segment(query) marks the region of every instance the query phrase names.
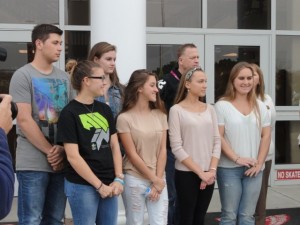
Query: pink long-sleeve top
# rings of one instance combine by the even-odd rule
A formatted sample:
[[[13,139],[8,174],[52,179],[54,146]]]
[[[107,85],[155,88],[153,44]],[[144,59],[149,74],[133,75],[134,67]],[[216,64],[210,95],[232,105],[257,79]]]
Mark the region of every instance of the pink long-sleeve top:
[[[210,162],[212,157],[220,158],[221,148],[221,141],[219,133],[216,113],[213,107],[209,104],[207,104],[206,110],[202,112],[191,112],[186,110],[176,103],[170,110],[169,117],[169,133],[171,149],[176,158],[175,167],[177,170],[186,171],[191,171],[186,167],[181,162],[190,156],[194,162],[195,162],[205,171],[209,170]]]

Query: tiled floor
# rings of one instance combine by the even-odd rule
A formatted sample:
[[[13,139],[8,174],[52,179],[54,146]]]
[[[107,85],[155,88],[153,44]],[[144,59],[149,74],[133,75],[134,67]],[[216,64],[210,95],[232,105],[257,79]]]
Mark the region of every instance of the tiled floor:
[[[267,209],[293,208],[300,208],[300,185],[290,185],[288,186],[282,186],[270,187],[268,191],[267,205]],[[220,207],[219,194],[217,188],[214,192],[213,198],[209,207],[208,212],[220,212]],[[9,222],[17,222],[17,198],[15,198],[12,209],[10,213],[7,217],[0,221],[1,222],[7,222],[9,225]],[[119,204],[120,206],[119,211],[118,224],[121,225],[125,224],[125,217],[123,205],[120,198]],[[68,206],[66,209],[66,225],[72,225],[71,218],[71,212]]]

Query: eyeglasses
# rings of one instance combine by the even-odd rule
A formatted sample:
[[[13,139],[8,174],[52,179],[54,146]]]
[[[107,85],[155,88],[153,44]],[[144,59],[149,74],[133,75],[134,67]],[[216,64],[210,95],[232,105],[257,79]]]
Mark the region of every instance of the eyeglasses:
[[[190,80],[192,76],[195,71],[203,71],[201,67],[196,67],[191,69],[186,73],[185,78],[185,80],[188,81]]]
[[[87,76],[87,78],[95,79],[99,79],[103,81],[107,78],[105,78],[105,75],[104,75],[100,76]]]

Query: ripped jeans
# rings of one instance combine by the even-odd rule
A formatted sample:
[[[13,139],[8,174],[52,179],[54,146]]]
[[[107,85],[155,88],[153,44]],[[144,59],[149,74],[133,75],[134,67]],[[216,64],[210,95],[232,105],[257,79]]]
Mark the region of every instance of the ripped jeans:
[[[144,220],[145,207],[147,208],[149,220],[150,225],[167,225],[168,207],[168,200],[167,187],[164,188],[160,196],[159,200],[154,202],[149,200],[145,194],[144,194],[148,186],[152,183],[148,180],[136,177],[131,175],[125,174],[124,182],[125,181],[124,191],[122,195],[126,213],[126,225],[142,225]]]

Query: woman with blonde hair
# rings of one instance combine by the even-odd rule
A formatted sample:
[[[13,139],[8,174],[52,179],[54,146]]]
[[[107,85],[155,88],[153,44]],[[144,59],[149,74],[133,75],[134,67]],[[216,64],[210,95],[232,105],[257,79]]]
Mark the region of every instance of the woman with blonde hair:
[[[181,78],[177,95],[175,99],[175,105],[170,109],[169,118],[169,133],[171,149],[174,154],[176,159],[175,166],[175,182],[177,197],[179,205],[179,210],[180,218],[179,225],[205,225],[205,216],[213,194],[217,167],[221,150],[221,142],[218,129],[217,117],[214,108],[209,104],[204,103],[202,100],[206,94],[207,84],[207,76],[201,68],[197,67],[190,70],[184,75]]]
[[[123,200],[126,212],[126,225],[134,225],[143,224],[145,208],[146,206],[148,212],[150,225],[163,225],[167,224],[168,205],[168,196],[165,184],[166,146],[166,139],[168,126],[167,121],[167,117],[164,111],[164,107],[160,99],[157,86],[157,79],[156,74],[143,70],[135,70],[132,74],[126,87],[123,108],[117,119],[117,128],[120,139],[126,152],[124,160],[125,186],[123,196]]]
[[[266,201],[268,188],[268,184],[270,172],[272,164],[272,160],[275,152],[275,147],[273,139],[271,138],[270,148],[265,162],[265,168],[263,172],[261,189],[258,201],[256,207],[255,220],[256,225],[265,225],[266,209]],[[253,68],[254,74],[254,87],[257,98],[261,100],[266,106],[268,110],[269,116],[271,119],[271,127],[273,133],[275,125],[276,119],[276,112],[273,101],[270,96],[265,93],[265,89],[263,73],[259,66],[256,64],[250,64]]]
[[[257,201],[259,196],[262,179],[262,171],[264,168],[264,163],[269,149],[271,132],[270,125],[270,120],[266,106],[261,101],[256,98],[253,77],[253,68],[248,62],[239,62],[231,70],[225,94],[215,105],[218,118],[219,130],[221,138],[221,146],[222,150],[217,173],[217,179],[221,203],[221,225],[230,224],[251,225],[255,224],[254,214]]]

